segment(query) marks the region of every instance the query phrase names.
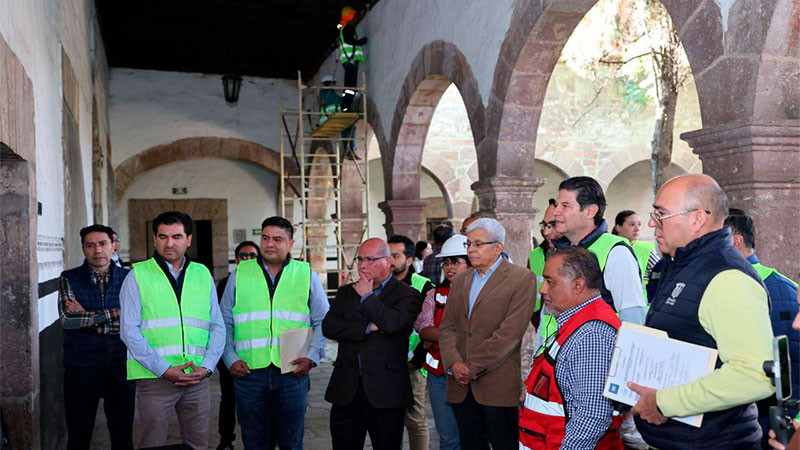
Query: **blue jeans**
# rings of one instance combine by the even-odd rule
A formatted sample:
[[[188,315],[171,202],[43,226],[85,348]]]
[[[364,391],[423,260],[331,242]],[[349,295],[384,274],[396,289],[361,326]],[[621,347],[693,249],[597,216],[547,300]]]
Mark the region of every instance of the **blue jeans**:
[[[249,450],[271,450],[273,442],[281,450],[299,450],[303,448],[304,420],[310,383],[308,375],[297,379],[292,373],[281,374],[280,368],[271,367],[254,370],[249,374],[241,378],[234,378],[237,415],[241,428],[243,445]]]
[[[438,376],[428,373],[427,382],[431,405],[437,430],[440,437],[440,450],[460,450],[460,443],[457,422],[451,404],[446,402],[446,396],[445,392],[446,384],[446,376]]]

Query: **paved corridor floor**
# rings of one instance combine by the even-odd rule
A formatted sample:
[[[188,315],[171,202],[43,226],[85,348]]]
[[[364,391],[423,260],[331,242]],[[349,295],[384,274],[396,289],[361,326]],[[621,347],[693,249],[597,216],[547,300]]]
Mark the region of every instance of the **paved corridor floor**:
[[[326,347],[326,356],[320,365],[311,371],[311,383],[306,414],[304,444],[304,450],[326,450],[331,448],[331,441],[329,429],[329,417],[331,405],[324,400],[324,393],[333,368],[331,364],[336,356],[337,344],[330,341]],[[220,396],[219,378],[215,374],[211,380],[211,401],[212,417],[210,431],[209,449],[215,449],[219,441],[219,435],[217,431]],[[111,448],[101,403],[98,409],[97,421],[91,449],[104,450]],[[426,396],[426,409],[430,439],[429,449],[439,449],[438,436],[436,431],[431,410]],[[181,443],[177,419],[173,415],[169,438],[169,443]],[[140,433],[137,414],[134,429],[134,445],[138,445]],[[239,427],[237,422],[237,439],[234,445],[236,450],[244,449],[240,439]],[[404,435],[404,449],[408,449],[407,435]],[[367,437],[366,449],[372,448]]]

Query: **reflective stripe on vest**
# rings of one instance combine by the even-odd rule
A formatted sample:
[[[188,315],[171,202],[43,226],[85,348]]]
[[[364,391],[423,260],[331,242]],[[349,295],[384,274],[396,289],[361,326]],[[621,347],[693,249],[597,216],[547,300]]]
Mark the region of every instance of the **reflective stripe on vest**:
[[[566,432],[567,408],[556,378],[557,357],[560,349],[574,332],[589,321],[603,321],[617,330],[621,323],[610,307],[598,296],[594,301],[590,302],[565,322],[546,351],[535,358],[532,365],[532,369],[525,382],[525,397],[523,405],[520,409],[519,424],[520,429],[519,436],[520,448],[541,449],[556,449],[561,445]],[[603,449],[622,449],[622,443],[617,429],[622,424],[621,416],[612,417],[612,424],[607,433],[600,438],[596,448]]]
[[[751,264],[754,268],[763,282],[771,275],[776,274],[786,279],[796,287],[798,287],[798,283],[796,283],[792,280],[778,272],[776,269],[761,265],[760,263]]]
[[[412,360],[414,353],[421,340],[420,336],[416,330],[412,330],[412,332],[409,338],[409,347],[407,357],[408,361]],[[411,287],[421,293],[426,283],[431,281],[427,278],[422,276],[416,273],[411,273]]]
[[[324,124],[329,118],[331,116],[341,111],[341,105],[336,103],[329,104],[320,106],[320,113],[321,113],[319,118],[318,125]]]
[[[257,259],[240,262],[237,268],[236,277],[235,303],[232,311],[234,320],[234,348],[239,357],[243,359],[251,370],[265,368],[271,364],[280,368],[280,337],[284,331],[311,327],[310,318],[309,298],[311,269],[307,262],[292,260],[283,268],[275,292],[274,297],[270,298],[265,272]]]
[[[356,62],[363,63],[363,50],[361,45],[351,45],[345,42],[341,28],[339,32],[340,61],[349,63]],[[358,40],[357,34],[354,29],[354,39]]]
[[[426,360],[423,364],[423,369],[436,376],[443,376],[445,372],[441,364],[441,357],[440,348],[438,342],[434,342],[429,348],[426,356]],[[435,288],[434,297],[434,312],[433,321],[434,327],[439,327],[444,313],[450,288],[449,286]]]
[[[213,280],[207,268],[200,264],[192,262],[186,265],[180,304],[167,276],[155,260],[153,258],[134,264],[135,278],[140,291],[142,314],[142,322],[141,333],[156,353],[172,366],[181,365],[190,361],[199,366],[202,362],[208,344],[210,324],[210,297]],[[142,365],[128,351],[127,380],[158,378]]]

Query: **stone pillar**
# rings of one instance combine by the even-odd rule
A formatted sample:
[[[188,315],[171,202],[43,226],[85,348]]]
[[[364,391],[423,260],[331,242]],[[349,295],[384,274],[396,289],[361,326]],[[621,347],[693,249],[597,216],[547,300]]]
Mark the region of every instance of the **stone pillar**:
[[[9,156],[0,148],[0,224],[0,290],[2,297],[0,304],[0,389],[0,401],[8,439],[12,448],[28,449],[40,447],[40,414],[40,370],[36,280],[36,255],[35,238],[36,234],[35,201],[31,193],[31,179],[34,174],[30,163],[19,158]],[[58,405],[47,405],[54,409]]]
[[[730,206],[743,209],[753,217],[756,230],[756,253],[764,264],[775,268],[796,281],[800,270],[800,260],[797,256],[800,245],[800,151],[800,120],[786,120],[765,122],[734,122],[682,134],[681,138],[687,141],[702,161],[704,173],[714,177],[728,195]]]
[[[539,178],[527,179],[494,177],[486,180],[481,180],[473,184],[472,188],[479,200],[479,209],[483,216],[495,218],[503,224],[506,230],[505,251],[511,256],[513,263],[524,266],[532,247],[532,240],[537,210],[533,206],[534,195],[537,189],[544,184],[544,180]]]
[[[384,212],[386,216],[386,221],[385,226],[387,237],[396,234],[405,235],[413,241],[419,240],[421,236],[425,236],[425,223],[423,219],[423,213],[428,201],[420,200],[387,200],[378,205]]]

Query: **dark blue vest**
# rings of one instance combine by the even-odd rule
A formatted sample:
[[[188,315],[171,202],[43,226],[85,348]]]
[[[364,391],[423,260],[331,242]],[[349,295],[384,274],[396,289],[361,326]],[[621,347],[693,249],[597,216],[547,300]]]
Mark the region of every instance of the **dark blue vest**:
[[[119,334],[99,334],[93,329],[82,329],[78,330],[64,330],[64,365],[68,367],[79,367],[121,365],[126,364],[126,347],[120,338]],[[111,263],[111,276],[104,293],[91,281],[91,267],[84,261],[83,265],[62,273],[67,279],[72,290],[77,300],[86,311],[95,311],[103,309],[120,308],[119,294],[122,283],[129,270],[120,268]]]
[[[607,223],[604,219],[599,226],[580,241],[578,246],[582,248],[587,249],[599,239],[601,235],[608,232],[608,227]],[[605,271],[605,267],[602,268],[603,276],[602,280],[603,282],[600,291],[603,300],[617,313],[614,303],[613,296],[610,290],[606,287],[604,275]],[[572,246],[571,242],[566,236],[554,241],[555,247],[559,249]],[[636,261],[636,256],[632,247],[624,242],[621,242],[614,245],[611,250],[618,246],[623,246],[629,250],[635,261]]]
[[[712,279],[721,272],[733,269],[745,273],[762,285],[759,275],[733,246],[729,229],[725,228],[705,235],[677,250],[673,260],[667,256],[660,282],[647,317],[646,325],[666,331],[672,338],[712,348],[717,348],[714,338],[705,331],[699,321],[698,312],[701,300],[705,290]],[[671,420],[660,426],[651,425],[636,416],[637,428],[647,443],[662,450],[675,449],[748,449],[759,443],[762,434],[758,424],[758,413],[755,403],[749,403],[718,412],[705,413],[702,426],[697,428]],[[718,359],[717,368],[723,364]]]

